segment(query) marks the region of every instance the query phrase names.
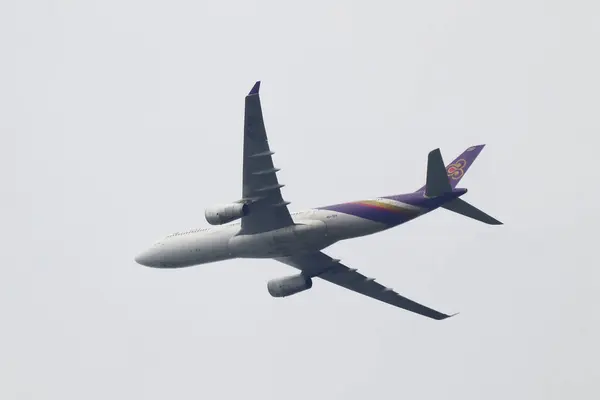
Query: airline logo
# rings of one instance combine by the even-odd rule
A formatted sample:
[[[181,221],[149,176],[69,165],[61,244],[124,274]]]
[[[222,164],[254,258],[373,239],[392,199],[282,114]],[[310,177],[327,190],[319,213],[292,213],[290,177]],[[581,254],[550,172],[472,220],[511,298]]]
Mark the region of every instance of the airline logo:
[[[451,179],[457,180],[461,178],[464,174],[464,168],[465,168],[467,164],[465,160],[464,159],[460,159],[448,166],[447,173],[448,177],[453,178]]]

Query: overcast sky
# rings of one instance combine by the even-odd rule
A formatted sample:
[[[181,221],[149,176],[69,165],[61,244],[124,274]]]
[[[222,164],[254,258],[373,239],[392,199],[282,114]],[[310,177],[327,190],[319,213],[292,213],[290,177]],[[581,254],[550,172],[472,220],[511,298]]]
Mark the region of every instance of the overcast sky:
[[[3,252],[0,277],[0,398],[5,399],[419,399],[599,399],[600,345],[598,234],[600,95],[600,6],[594,1],[393,1],[387,2],[307,1],[302,2],[173,0],[31,1],[0,1],[0,146],[3,183],[0,200]],[[403,294],[446,313],[462,313],[445,321],[429,320],[320,281],[310,290],[281,300],[270,297],[265,282],[297,271],[271,260],[236,260],[178,270],[156,270],[137,265],[132,258],[158,238],[174,231],[205,226],[204,208],[240,198],[244,97],[256,80],[262,80],[261,96],[266,125],[284,195],[293,210],[416,190],[424,182],[427,152],[439,146],[447,162],[472,144],[488,144],[460,185],[469,189],[465,199],[504,222],[505,226],[489,226],[440,210],[384,233],[336,244],[324,252]]]

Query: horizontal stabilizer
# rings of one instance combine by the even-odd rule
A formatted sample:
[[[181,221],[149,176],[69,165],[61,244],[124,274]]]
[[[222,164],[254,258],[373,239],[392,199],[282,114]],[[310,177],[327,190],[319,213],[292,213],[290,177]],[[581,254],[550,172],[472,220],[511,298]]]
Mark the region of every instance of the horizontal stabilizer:
[[[502,225],[503,223],[490,216],[460,198],[456,198],[451,201],[442,205],[442,207],[446,209],[481,222],[492,225]]]
[[[426,178],[425,195],[428,197],[435,197],[443,195],[452,191],[441,154],[440,149],[439,148],[430,152],[428,156],[427,174]]]

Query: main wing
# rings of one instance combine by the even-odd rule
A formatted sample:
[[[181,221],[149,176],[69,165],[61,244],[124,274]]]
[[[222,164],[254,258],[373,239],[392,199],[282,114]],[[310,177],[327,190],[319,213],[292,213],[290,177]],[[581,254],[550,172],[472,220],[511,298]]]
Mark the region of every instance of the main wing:
[[[269,146],[264,123],[259,95],[260,80],[254,86],[245,99],[243,166],[243,182],[242,197],[244,201],[249,203],[249,214],[241,219],[243,233],[256,233],[270,231],[294,224],[287,207],[289,202],[284,201],[280,190],[284,185],[279,183],[276,174],[279,169],[274,167],[271,150]]]
[[[356,271],[358,270],[349,268],[341,263],[337,259],[333,259],[322,252],[315,252],[303,255],[281,258],[276,258],[276,260],[301,270],[306,276],[317,277],[345,288],[370,297],[394,306],[437,320],[442,320],[452,316],[444,314],[420,304],[398,294],[392,289],[375,282],[374,278],[368,278]]]

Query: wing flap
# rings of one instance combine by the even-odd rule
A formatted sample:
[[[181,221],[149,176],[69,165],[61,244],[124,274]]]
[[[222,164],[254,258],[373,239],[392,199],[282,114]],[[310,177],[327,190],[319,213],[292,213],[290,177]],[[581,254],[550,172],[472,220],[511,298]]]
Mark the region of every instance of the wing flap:
[[[416,302],[400,295],[391,288],[387,287],[376,282],[374,278],[370,278],[358,273],[356,269],[349,268],[337,260],[332,258],[321,252],[316,252],[299,256],[295,256],[276,259],[281,262],[301,270],[308,276],[317,277],[329,282],[361,294],[394,306],[437,320],[442,320],[452,316],[444,314]]]
[[[440,320],[446,319],[451,316],[437,311],[416,302],[400,295],[392,289],[376,282],[374,278],[369,278],[355,271],[353,273],[349,268],[340,265],[336,268],[329,270],[318,276],[319,278],[353,291],[383,302],[433,319]],[[346,270],[341,270],[342,266]]]

